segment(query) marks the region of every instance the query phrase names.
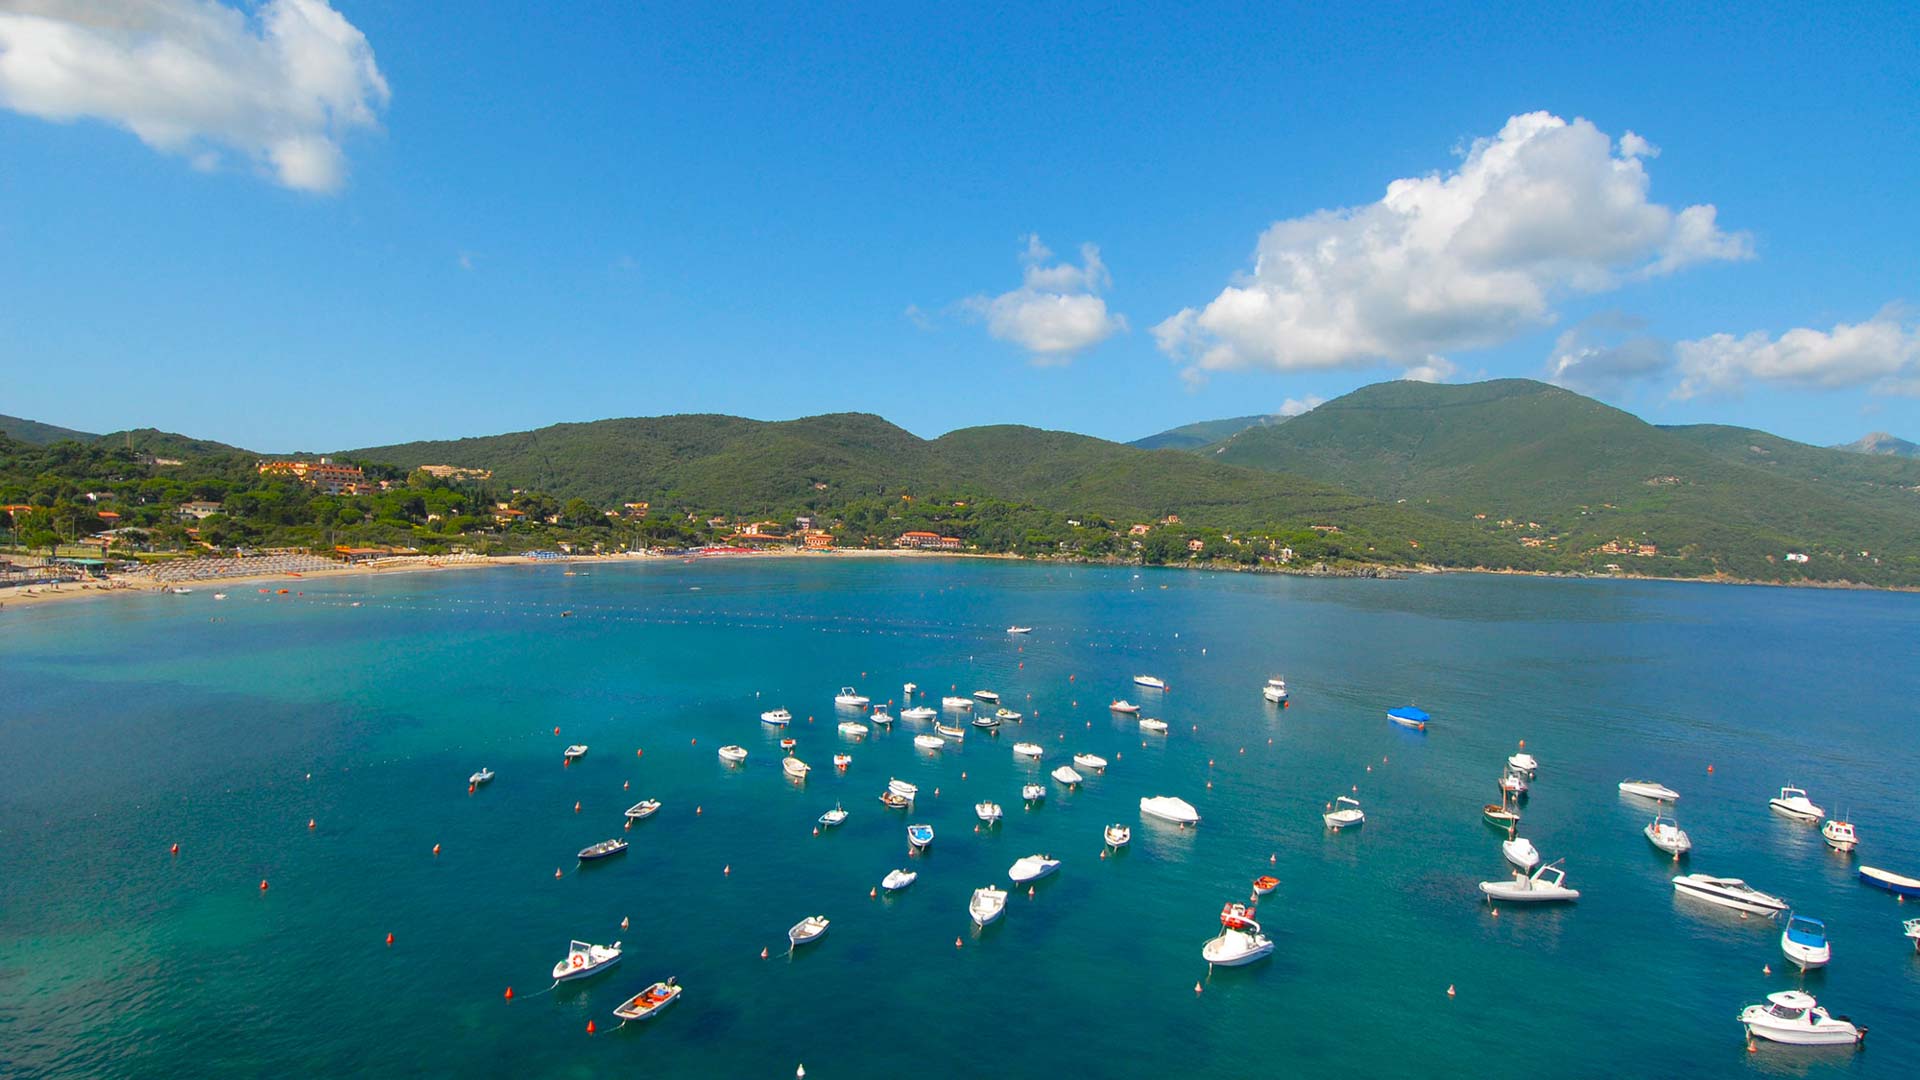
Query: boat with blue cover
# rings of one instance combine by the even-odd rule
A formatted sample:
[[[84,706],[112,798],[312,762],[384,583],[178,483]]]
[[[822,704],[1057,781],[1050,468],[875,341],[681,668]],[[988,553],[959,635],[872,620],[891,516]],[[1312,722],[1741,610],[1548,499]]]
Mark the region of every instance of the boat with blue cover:
[[[1781,936],[1781,947],[1784,954],[1804,971],[1825,966],[1831,959],[1831,949],[1823,920],[1792,913]]]
[[[1402,706],[1387,710],[1387,718],[1396,724],[1424,732],[1431,717],[1427,712],[1415,706]]]

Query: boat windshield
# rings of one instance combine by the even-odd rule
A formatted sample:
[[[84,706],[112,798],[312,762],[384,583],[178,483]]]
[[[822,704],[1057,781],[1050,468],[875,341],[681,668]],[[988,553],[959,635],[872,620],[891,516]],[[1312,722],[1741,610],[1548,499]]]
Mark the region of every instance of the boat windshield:
[[[1769,1005],[1767,1012],[1770,1016],[1785,1020],[1799,1019],[1805,1014],[1806,1010],[1802,1008],[1790,1007],[1776,1003]]]
[[[1815,920],[1797,916],[1790,919],[1786,932],[1788,939],[1798,944],[1809,946],[1823,946],[1826,942],[1823,925]]]

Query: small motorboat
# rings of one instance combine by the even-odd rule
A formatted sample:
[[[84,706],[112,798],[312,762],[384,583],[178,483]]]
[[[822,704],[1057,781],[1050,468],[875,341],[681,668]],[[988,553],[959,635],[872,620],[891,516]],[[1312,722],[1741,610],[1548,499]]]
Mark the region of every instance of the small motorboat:
[[[1158,796],[1142,797],[1139,803],[1141,812],[1145,815],[1182,825],[1195,825],[1201,820],[1195,807],[1179,797]]]
[[[992,824],[999,822],[1003,816],[1002,807],[997,803],[989,801],[976,803],[975,808],[976,815],[982,823]]]
[[[1268,679],[1261,692],[1264,699],[1268,702],[1278,704],[1286,702],[1288,698],[1288,691],[1284,678],[1274,677]]]
[[[937,710],[927,706],[913,706],[902,710],[900,715],[904,719],[916,722],[923,722],[934,719],[938,714]]]
[[[747,750],[737,745],[728,745],[720,748],[717,755],[724,761],[736,764],[744,761],[748,756]]]
[[[1861,866],[1857,872],[1859,878],[1865,884],[1891,892],[1904,897],[1920,897],[1920,880],[1874,867]]]
[[[884,706],[875,706],[867,719],[873,724],[883,726],[892,725],[894,718],[886,711]]]
[[[1516,836],[1502,842],[1502,854],[1508,863],[1523,872],[1531,873],[1540,863],[1542,857],[1529,839]]]
[[[1058,860],[1042,854],[1035,854],[1020,858],[1013,863],[1008,872],[1010,879],[1016,884],[1027,883],[1052,874],[1061,865]]]
[[[1643,779],[1624,780],[1618,784],[1618,789],[1621,793],[1662,802],[1676,802],[1680,796],[1676,791],[1657,782]]]
[[[857,737],[867,735],[871,730],[865,723],[850,720],[840,722],[837,726],[838,732],[843,735]]]
[[[1252,883],[1252,893],[1255,898],[1263,897],[1275,891],[1281,883],[1279,878],[1269,875],[1263,875],[1254,879]]]
[[[1240,966],[1254,962],[1271,954],[1274,947],[1272,941],[1265,936],[1259,923],[1253,917],[1253,908],[1238,904],[1229,904],[1221,915],[1222,929],[1219,935],[1203,944],[1202,956],[1209,964],[1217,966]]]
[[[1507,763],[1509,769],[1522,773],[1530,779],[1536,775],[1539,767],[1538,763],[1534,756],[1522,751],[1509,756]]]
[[[915,736],[913,742],[917,748],[928,750],[941,750],[945,745],[945,739],[938,735],[921,733]]]
[[[1903,921],[1903,931],[1906,937],[1914,942],[1916,952],[1920,952],[1920,917]]]
[[[974,890],[969,905],[969,913],[976,926],[984,927],[995,921],[1003,914],[1008,894],[1006,891],[990,885]]]
[[[1072,760],[1073,764],[1079,768],[1094,771],[1104,771],[1108,765],[1107,759],[1093,754],[1081,753],[1073,755]]]
[[[623,839],[615,838],[598,842],[580,850],[577,854],[577,858],[583,862],[598,860],[626,852],[629,843]]]
[[[843,770],[849,767],[852,759],[850,754],[842,753],[836,753],[832,759],[836,769]]]
[[[1140,730],[1151,733],[1160,734],[1167,734],[1170,726],[1163,720],[1152,718],[1141,718],[1138,724]]]
[[[996,709],[993,715],[997,721],[1005,723],[1017,723],[1022,721],[1023,717],[1021,713],[1007,708],[1002,707]]]
[[[1791,1045],[1857,1045],[1863,1041],[1867,1028],[1857,1026],[1844,1016],[1832,1016],[1809,994],[1795,989],[1768,994],[1766,1002],[1746,1006],[1737,1017],[1750,1038],[1760,1038]]]
[[[1691,849],[1691,840],[1687,833],[1679,827],[1675,820],[1664,815],[1656,815],[1655,819],[1643,830],[1650,843],[1657,848],[1673,855],[1676,859],[1686,855]]]
[[[934,725],[935,730],[939,735],[949,739],[962,740],[966,737],[966,728],[958,725],[948,725],[936,721]]]
[[[643,820],[655,814],[662,805],[659,800],[647,799],[639,802],[628,808],[625,812],[625,817],[631,821]]]
[[[1499,900],[1510,902],[1569,902],[1579,899],[1579,890],[1564,886],[1565,872],[1560,861],[1537,868],[1531,875],[1516,871],[1510,881],[1484,881],[1479,883],[1479,889],[1490,901]]]
[[[1483,820],[1488,824],[1500,829],[1511,830],[1517,827],[1521,819],[1519,812],[1507,806],[1503,804],[1486,804],[1482,809]]]
[[[958,711],[970,711],[973,706],[972,700],[966,697],[952,696],[944,696],[941,700],[943,709]]]
[[[1387,718],[1395,724],[1424,732],[1430,719],[1430,714],[1414,706],[1403,706],[1387,710]]]
[[[910,801],[917,797],[918,791],[917,786],[909,782],[895,778],[890,778],[888,786],[888,791]]]
[[[1046,788],[1039,784],[1026,784],[1022,790],[1023,800],[1029,803],[1043,801],[1046,797]]]
[[[1524,774],[1510,768],[1503,771],[1497,782],[1502,792],[1517,798],[1523,797],[1529,792],[1529,785]]]
[[[1107,846],[1116,849],[1122,848],[1130,844],[1131,834],[1130,826],[1120,823],[1108,824],[1103,831],[1104,840]]]
[[[656,982],[640,993],[626,1000],[614,1010],[614,1015],[625,1021],[643,1022],[650,1019],[679,1000],[682,989],[672,977],[662,982]]]
[[[1365,815],[1358,800],[1350,796],[1342,796],[1337,798],[1327,812],[1323,813],[1323,821],[1328,829],[1336,831],[1349,827],[1362,825],[1365,820]]]
[[[1167,685],[1161,678],[1151,675],[1135,675],[1132,680],[1135,685],[1150,689],[1163,691],[1167,689]]]
[[[789,725],[792,719],[791,713],[786,708],[777,708],[772,710],[764,711],[760,714],[761,721],[765,724],[776,727],[784,727]]]
[[[1853,824],[1835,817],[1826,821],[1822,827],[1822,835],[1829,847],[1842,852],[1851,852],[1857,847],[1858,837]]]
[[[1070,766],[1063,765],[1053,770],[1050,774],[1054,780],[1068,786],[1078,785],[1084,778]]]
[[[804,780],[810,771],[810,767],[803,761],[795,757],[787,757],[782,760],[782,768],[786,775],[793,779]]]
[[[1110,712],[1127,715],[1137,715],[1140,711],[1140,706],[1131,703],[1123,699],[1117,699],[1110,704]]]
[[[218,592],[213,595],[213,599],[217,601],[223,601],[228,599],[228,594],[222,592]]]
[[[797,744],[794,738],[788,737],[779,740],[779,746],[784,750],[791,752]]]
[[[1720,906],[1747,913],[1772,916],[1786,910],[1788,906],[1785,900],[1751,887],[1743,879],[1722,877],[1694,873],[1676,876],[1671,879],[1677,894],[1691,897]]]
[[[791,948],[817,941],[827,933],[831,922],[825,915],[811,915],[792,926],[788,933]]]
[[[852,686],[843,686],[834,699],[836,706],[852,708],[865,708],[872,702],[868,696],[858,693]]]
[[[889,791],[880,793],[879,800],[888,807],[892,809],[907,809],[912,805],[912,801],[893,792]]]
[[[568,954],[552,968],[552,977],[557,982],[571,981],[596,974],[618,963],[621,958],[621,942],[617,941],[608,947],[575,940],[570,942]]]
[[[1790,914],[1786,926],[1782,932],[1780,942],[1783,954],[1804,971],[1826,966],[1831,957],[1831,947],[1823,921],[1797,914]]]
[[[910,845],[915,849],[925,849],[931,844],[934,838],[934,830],[930,824],[911,824],[907,829],[907,835]]]
[[[567,761],[577,760],[585,755],[588,751],[588,746],[584,744],[574,744],[566,748],[563,753],[563,759]]]
[[[974,727],[984,729],[997,729],[1001,723],[1001,719],[997,714],[981,711],[974,716],[971,723]]]
[[[999,704],[1001,700],[1000,696],[997,692],[990,690],[983,689],[974,691],[972,696],[979,701],[985,702],[991,704]]]
[[[823,827],[828,828],[839,826],[848,818],[848,812],[838,801],[834,808],[822,814],[818,820],[818,824]]]
[[[917,878],[917,872],[901,869],[894,869],[885,876],[881,883],[881,888],[889,892],[898,891],[911,885]]]
[[[1015,756],[1023,756],[1037,759],[1044,755],[1044,748],[1038,744],[1030,742],[1016,742],[1012,748]]]
[[[469,777],[469,786],[476,787],[485,784],[494,779],[495,773],[490,769],[484,767]]]
[[[1032,633],[1033,627],[1012,625],[1008,627],[1006,631],[1009,634],[1019,635]]]
[[[1811,802],[1804,790],[1791,787],[1782,787],[1778,796],[1772,799],[1769,804],[1772,809],[1790,818],[1801,821],[1813,822],[1821,820],[1825,815],[1824,810]]]

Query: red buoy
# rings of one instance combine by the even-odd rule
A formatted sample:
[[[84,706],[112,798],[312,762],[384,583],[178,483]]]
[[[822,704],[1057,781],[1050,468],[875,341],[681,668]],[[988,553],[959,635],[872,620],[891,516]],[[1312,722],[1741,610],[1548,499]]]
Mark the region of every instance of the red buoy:
[[[432,849],[432,853],[436,856],[441,853],[441,844],[436,843]]]
[[[594,1034],[596,1030],[596,1026],[594,1021],[590,1019],[587,1023],[586,1031],[589,1035]]]
[[[557,736],[560,734],[560,729],[557,725],[553,730],[553,734]]]
[[[513,998],[513,988],[510,986],[505,989],[504,996],[504,1000],[511,1001]]]
[[[385,941],[386,945],[390,947],[394,942],[394,936],[392,932],[387,933]]]
[[[581,809],[581,804],[577,800],[574,809],[574,813],[579,813]]]
[[[259,890],[263,892],[268,890],[269,886],[267,879],[262,879],[259,885]]]
[[[171,845],[170,854],[177,855],[179,850],[179,844],[175,842]]]
[[[963,947],[962,937],[956,936],[954,946],[957,950]]]
[[[562,870],[560,868],[556,868],[555,874],[554,876],[556,880],[562,878],[563,874]]]
[[[308,825],[309,830],[312,830],[316,828],[316,819],[310,818]]]
[[[769,955],[768,951],[764,946],[759,958],[763,959],[767,959]]]

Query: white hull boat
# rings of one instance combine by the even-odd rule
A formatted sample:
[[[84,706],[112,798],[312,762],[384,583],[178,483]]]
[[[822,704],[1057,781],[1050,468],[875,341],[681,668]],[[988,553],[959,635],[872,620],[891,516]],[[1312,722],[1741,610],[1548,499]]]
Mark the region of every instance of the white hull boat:
[[[1285,702],[1288,698],[1288,691],[1284,679],[1275,677],[1269,679],[1262,689],[1262,696],[1268,702],[1277,704]]]
[[[870,697],[859,693],[852,687],[842,687],[834,699],[836,706],[863,709],[872,703]]]
[[[976,816],[984,823],[991,824],[999,822],[1003,815],[1003,810],[999,804],[989,801],[983,801],[975,805]]]
[[[1012,723],[1021,722],[1023,718],[1022,713],[1002,707],[996,709],[993,715],[996,721]]]
[[[945,741],[940,735],[924,734],[915,735],[913,742],[915,746],[921,749],[938,751],[945,746]]]
[[[813,915],[804,919],[790,928],[788,936],[791,948],[817,941],[827,933],[831,922],[825,915]]]
[[[868,719],[871,723],[883,726],[890,725],[893,721],[893,717],[885,711],[884,707],[875,707]]]
[[[806,763],[795,757],[788,757],[782,760],[783,771],[791,778],[804,780],[810,771],[810,767]]]
[[[567,956],[553,966],[552,977],[557,982],[570,981],[594,975],[618,963],[621,958],[621,942],[616,941],[610,947],[574,940],[570,944]]]
[[[1028,784],[1023,787],[1022,792],[1024,800],[1029,803],[1043,801],[1046,796],[1046,789],[1040,784]]]
[[[588,746],[584,744],[577,744],[567,747],[563,753],[563,759],[567,761],[572,761],[577,760],[585,755],[588,751]]]
[[[857,737],[867,735],[871,729],[865,724],[858,721],[842,721],[837,726],[838,732],[843,735]]]
[[[1044,748],[1037,744],[1029,742],[1016,742],[1012,749],[1015,756],[1034,758],[1041,758],[1044,754]]]
[[[992,704],[998,705],[1001,700],[1000,696],[997,692],[989,690],[976,690],[972,695],[975,699]]]
[[[947,696],[942,698],[942,705],[945,709],[957,711],[970,711],[974,705],[971,699],[964,697]]]
[[[639,802],[628,808],[625,812],[625,817],[629,820],[643,820],[651,816],[659,810],[662,805],[659,800],[647,799]]]
[[[1790,915],[1781,935],[1780,943],[1783,954],[1803,971],[1826,966],[1831,960],[1831,946],[1826,934],[1824,923],[1819,920],[1799,915]]]
[[[717,755],[724,761],[735,764],[742,762],[748,757],[748,751],[737,745],[728,745],[720,748]]]
[[[1659,814],[1643,831],[1648,840],[1653,846],[1678,858],[1686,855],[1691,849],[1692,844],[1689,835],[1672,819]]]
[[[1024,857],[1013,863],[1008,872],[1011,880],[1016,884],[1027,883],[1052,874],[1061,865],[1058,860],[1045,855],[1036,854]]]
[[[495,776],[493,771],[484,767],[474,774],[470,775],[469,782],[470,787],[477,787],[493,780]]]
[[[1110,703],[1110,712],[1126,715],[1137,715],[1140,711],[1140,706],[1131,703],[1122,698]]]
[[[1510,881],[1484,881],[1479,884],[1480,891],[1491,900],[1519,903],[1567,902],[1578,900],[1580,891],[1564,886],[1565,871],[1557,862],[1537,868],[1532,875],[1516,872]]]
[[[975,715],[971,721],[972,726],[983,729],[994,729],[999,727],[1001,720],[997,715],[981,712]]]
[[[1334,831],[1361,825],[1365,822],[1365,815],[1358,801],[1350,796],[1339,796],[1328,811],[1322,814],[1323,820],[1327,828]]]
[[[966,728],[958,726],[951,726],[937,722],[934,725],[936,733],[949,739],[962,740],[966,737]]]
[[[918,789],[915,784],[895,778],[891,778],[888,785],[888,791],[905,799],[912,800],[917,797]]]
[[[1167,684],[1158,677],[1150,675],[1135,675],[1132,681],[1136,685],[1144,688],[1163,691],[1167,689]]]
[[[1116,849],[1122,848],[1130,844],[1131,830],[1129,826],[1119,823],[1107,825],[1102,833],[1107,846]]]
[[[1770,800],[1770,807],[1777,812],[1798,821],[1815,822],[1825,817],[1824,810],[1811,802],[1804,790],[1790,787],[1781,788],[1780,795]]]
[[[1498,781],[1498,785],[1502,792],[1517,798],[1527,795],[1530,786],[1522,773],[1509,769],[1502,774]]]
[[[1139,728],[1143,731],[1156,734],[1167,734],[1170,726],[1163,720],[1152,718],[1142,718],[1139,722]]]
[[[783,708],[761,712],[760,718],[763,723],[775,727],[784,727],[790,724],[792,717],[790,712]]]
[[[881,887],[888,892],[898,891],[911,885],[917,878],[917,872],[900,869],[896,869],[889,872],[882,880]]]
[[[1801,991],[1787,990],[1768,995],[1766,1003],[1747,1005],[1737,1017],[1750,1038],[1759,1038],[1790,1045],[1814,1046],[1827,1045],[1856,1045],[1863,1041],[1867,1029],[1855,1025],[1847,1017],[1830,1015],[1812,996]]]
[[[1094,771],[1104,771],[1109,764],[1105,758],[1091,754],[1075,754],[1072,759],[1073,764],[1079,768]]]
[[[1254,909],[1248,905],[1228,903],[1220,916],[1222,927],[1221,934],[1203,944],[1202,956],[1210,965],[1231,967],[1249,964],[1270,955],[1274,945],[1264,934],[1261,926],[1253,917]]]
[[[1053,770],[1050,774],[1054,780],[1068,786],[1076,785],[1082,781],[1083,777],[1071,767],[1062,765]]]
[[[1695,873],[1675,876],[1672,880],[1676,893],[1734,910],[1771,917],[1787,909],[1787,903],[1780,898],[1753,888],[1741,879]]]
[[[1507,759],[1508,768],[1524,774],[1530,778],[1534,777],[1537,773],[1539,765],[1533,755],[1523,752],[1517,752]]]
[[[997,920],[1003,914],[1008,893],[991,885],[974,890],[969,905],[969,914],[976,925],[983,927]]]
[[[840,826],[846,819],[849,813],[837,802],[835,808],[821,815],[817,822],[824,828],[830,828]]]
[[[657,982],[640,993],[630,998],[615,1008],[614,1015],[624,1021],[644,1022],[650,1020],[679,1000],[682,990],[675,980],[671,978],[663,982]]]
[[[849,767],[852,759],[850,754],[840,753],[833,756],[833,763],[836,768],[843,770]]]
[[[910,846],[915,849],[926,849],[933,841],[935,834],[932,826],[925,824],[913,824],[908,826],[907,831]]]
[[[1523,837],[1515,837],[1502,842],[1503,856],[1510,865],[1525,873],[1531,873],[1540,864],[1541,856],[1531,841]]]
[[[1670,788],[1651,780],[1636,779],[1623,781],[1618,784],[1618,790],[1624,794],[1665,802],[1675,802],[1680,797],[1678,793]]]
[[[1181,825],[1196,825],[1200,820],[1200,816],[1195,808],[1189,803],[1177,797],[1165,796],[1142,797],[1139,804],[1142,814]]]
[[[1034,628],[1031,627],[1014,625],[1008,627],[1006,633],[1016,635],[1030,634]]]
[[[916,722],[923,722],[934,719],[938,714],[937,710],[926,706],[914,706],[902,710],[900,715],[904,719]]]
[[[1822,827],[1822,835],[1829,847],[1842,852],[1851,852],[1857,847],[1858,837],[1852,823],[1835,818],[1827,820]]]

